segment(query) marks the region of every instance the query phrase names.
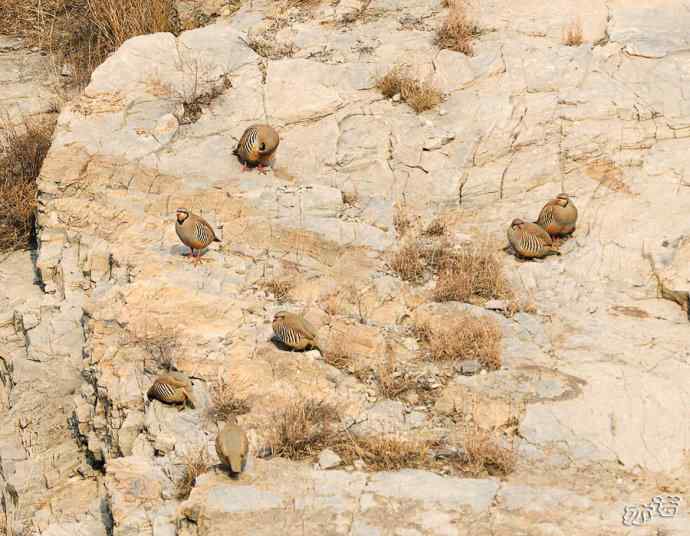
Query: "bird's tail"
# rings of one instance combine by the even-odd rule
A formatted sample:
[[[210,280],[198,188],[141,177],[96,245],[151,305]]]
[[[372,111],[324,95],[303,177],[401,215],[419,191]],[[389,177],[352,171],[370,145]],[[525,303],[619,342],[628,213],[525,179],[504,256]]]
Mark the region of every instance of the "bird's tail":
[[[234,149],[232,154],[236,156],[238,156],[238,148],[236,148]]]
[[[216,242],[223,242],[217,237],[215,235],[213,241]]]
[[[557,255],[560,256],[561,254],[562,253],[554,249],[551,249],[546,252],[545,256],[553,255]]]
[[[191,393],[185,389],[185,395],[187,400],[193,409],[197,408],[197,404],[195,399]]]

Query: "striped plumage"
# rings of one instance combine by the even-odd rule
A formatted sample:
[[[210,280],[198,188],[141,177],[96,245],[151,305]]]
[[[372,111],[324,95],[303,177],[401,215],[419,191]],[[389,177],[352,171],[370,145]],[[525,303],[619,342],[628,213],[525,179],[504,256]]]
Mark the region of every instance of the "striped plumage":
[[[236,473],[242,472],[246,466],[249,444],[246,434],[242,428],[234,422],[228,422],[219,433],[216,438],[215,445],[216,451],[221,462],[230,468],[231,472]]]
[[[508,240],[518,256],[525,258],[539,258],[551,255],[560,255],[560,252],[554,249],[553,242],[549,234],[541,227],[534,223],[527,223],[520,219],[514,219],[508,229],[507,234]]]
[[[262,124],[255,124],[247,128],[242,135],[237,146],[233,152],[238,158],[243,166],[243,172],[248,167],[257,167],[261,173],[265,172],[265,168],[271,161],[280,142],[278,134],[270,125]]]
[[[536,222],[539,225],[548,233],[552,236],[561,236],[569,234],[574,231],[578,215],[577,209],[568,195],[569,194],[562,193],[548,202],[542,209]]]
[[[275,336],[284,344],[294,350],[303,350],[311,347],[320,351],[317,340],[316,329],[304,318],[296,314],[284,311],[281,311],[275,314],[272,325]]]
[[[147,395],[149,399],[155,399],[168,404],[176,404],[181,403],[183,408],[187,400],[192,407],[196,407],[196,402],[192,393],[192,384],[189,378],[184,374],[179,372],[171,371],[171,372],[158,376],[148,391]]]
[[[205,219],[184,209],[180,208],[176,212],[176,222],[175,226],[176,232],[182,243],[191,249],[191,257],[193,262],[198,263],[201,259],[201,255],[200,250],[206,248],[210,243],[215,241],[220,242],[220,239],[217,238],[213,229]],[[195,255],[195,251],[199,251],[199,255]]]

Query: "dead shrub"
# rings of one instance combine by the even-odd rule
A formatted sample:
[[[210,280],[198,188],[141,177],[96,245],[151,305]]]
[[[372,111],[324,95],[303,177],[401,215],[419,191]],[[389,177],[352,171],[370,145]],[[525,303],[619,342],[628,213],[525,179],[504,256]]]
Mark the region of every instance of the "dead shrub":
[[[273,455],[280,456],[297,461],[311,458],[333,443],[333,439],[337,433],[334,427],[339,418],[337,410],[334,406],[324,402],[317,402],[313,400],[303,400],[292,404],[282,411],[275,414],[273,418],[273,427],[270,433],[271,447]]]
[[[569,24],[563,31],[563,35],[562,42],[567,46],[580,46],[583,42],[583,31],[581,22],[578,18]]]
[[[206,449],[202,447],[196,451],[188,453],[183,461],[184,467],[182,477],[176,482],[176,488],[177,498],[183,500],[188,498],[196,482],[197,478],[208,471],[209,464],[208,455]]]
[[[211,384],[210,391],[211,402],[209,410],[209,416],[217,421],[225,422],[230,420],[233,417],[248,413],[251,409],[246,399],[237,396],[237,389],[220,377],[218,381]]]
[[[437,30],[435,41],[439,48],[452,50],[463,53],[468,56],[472,56],[474,52],[473,47],[472,40],[480,34],[479,27],[467,16],[465,3],[461,0],[452,0],[444,3],[449,9],[446,19]]]
[[[434,299],[441,302],[446,301],[468,301],[472,299],[512,299],[512,292],[503,272],[502,267],[494,251],[492,244],[487,239],[478,242],[462,246],[458,250],[450,252],[446,251],[443,255],[438,256],[438,278],[434,291]]]
[[[478,360],[486,369],[497,370],[501,365],[501,343],[502,335],[500,327],[495,320],[488,317],[476,317],[467,313],[462,313],[448,325],[433,329],[428,325],[416,326],[416,334],[428,347],[428,357],[435,361],[449,361]]]
[[[76,85],[86,85],[93,70],[112,52],[128,39],[135,36],[158,32],[176,32],[176,13],[174,0],[61,0],[3,0],[3,15],[0,19],[0,33],[19,36],[27,39],[32,46],[38,47],[54,56],[56,65],[68,64],[71,68]]]
[[[374,376],[379,394],[384,398],[391,399],[395,399],[410,390],[416,387],[416,383],[413,379],[409,377],[405,370],[401,369],[398,364],[389,346],[385,360],[374,369]]]
[[[402,238],[410,228],[412,225],[412,221],[405,209],[400,206],[396,206],[395,213],[393,219],[393,224],[397,234],[398,238]]]
[[[403,280],[412,283],[418,283],[422,280],[425,273],[424,252],[424,246],[418,241],[414,241],[404,246],[394,253],[390,261],[390,268]]]
[[[514,470],[516,462],[516,454],[512,445],[508,447],[501,445],[497,435],[483,430],[475,426],[468,428],[465,432],[463,443],[466,458],[462,462],[462,472],[477,476],[485,472],[493,476],[504,476],[509,474]]]
[[[247,42],[248,46],[260,56],[267,59],[275,60],[293,56],[297,50],[293,43],[278,43],[274,35],[270,32],[264,32],[259,34],[249,36]]]
[[[0,252],[33,247],[35,241],[34,226],[37,207],[37,187],[36,182],[44,159],[49,149],[55,125],[55,121],[35,122],[26,121],[20,130],[5,120],[0,127]]]
[[[406,468],[430,468],[432,460],[428,454],[431,446],[431,442],[384,437],[357,437],[347,434],[342,436],[333,449],[347,465],[351,465],[357,460],[362,460],[366,465],[366,471],[395,471]]]
[[[289,300],[290,292],[294,287],[294,282],[287,279],[271,279],[262,282],[260,286],[274,297],[278,303],[282,304]]]
[[[437,237],[444,236],[446,232],[446,226],[444,222],[439,219],[435,219],[425,228],[422,234],[428,237]]]
[[[144,327],[143,331],[128,332],[123,339],[123,344],[139,346],[151,357],[157,368],[166,371],[175,370],[175,361],[180,349],[180,339],[179,334],[176,328],[164,328],[159,325],[153,328]]]
[[[377,81],[376,86],[386,98],[391,98],[399,94],[402,101],[408,104],[412,109],[418,113],[430,109],[439,104],[442,100],[442,95],[438,90],[429,84],[418,80],[412,77],[408,74],[400,67],[396,66]]]
[[[347,351],[348,346],[345,334],[341,333],[330,337],[324,357],[325,362],[332,366],[341,370],[349,371],[353,365],[354,359],[352,355]]]

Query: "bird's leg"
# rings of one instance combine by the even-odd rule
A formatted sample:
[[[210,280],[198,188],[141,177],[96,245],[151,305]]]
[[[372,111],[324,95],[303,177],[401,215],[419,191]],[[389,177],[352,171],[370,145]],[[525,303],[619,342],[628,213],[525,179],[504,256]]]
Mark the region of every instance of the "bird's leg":
[[[248,167],[245,163],[242,163],[241,171],[244,172],[248,171],[249,168]]]
[[[262,163],[259,163],[257,166],[257,171],[262,174],[264,175],[267,174],[268,170],[268,167]]]

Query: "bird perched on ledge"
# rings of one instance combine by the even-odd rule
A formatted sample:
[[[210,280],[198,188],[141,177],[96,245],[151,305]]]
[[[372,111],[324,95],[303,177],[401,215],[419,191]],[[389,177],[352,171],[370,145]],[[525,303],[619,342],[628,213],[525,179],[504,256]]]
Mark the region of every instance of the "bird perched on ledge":
[[[280,142],[279,135],[270,125],[264,124],[256,124],[248,127],[242,135],[233,153],[243,165],[242,170],[245,171],[249,168],[256,167],[260,173],[266,173],[266,168],[273,158]]]
[[[246,465],[249,443],[245,432],[237,423],[234,418],[226,424],[216,437],[215,446],[217,454],[223,464],[229,466],[231,472],[237,474],[242,472]]]
[[[172,371],[165,374],[158,376],[147,392],[148,399],[155,399],[168,404],[174,404],[181,403],[180,411],[183,409],[188,401],[193,409],[196,407],[196,402],[192,394],[192,384],[189,378],[185,374],[178,372]]]
[[[308,348],[313,348],[318,350],[322,353],[317,341],[316,329],[305,319],[299,315],[284,311],[280,311],[275,314],[272,324],[274,333],[279,340],[287,346],[294,350],[304,350]]]
[[[201,250],[205,248],[212,242],[220,242],[220,239],[217,238],[213,229],[205,219],[182,208],[178,208],[176,212],[176,219],[175,230],[182,243],[191,249],[191,258],[193,263],[197,264],[202,261],[201,256]],[[195,250],[199,251],[199,255],[195,255]]]
[[[534,258],[541,258],[550,255],[561,255],[561,253],[554,248],[552,239],[548,233],[541,227],[534,223],[528,223],[516,217],[512,222],[507,232],[508,240],[518,256],[529,259]]]
[[[574,231],[578,215],[578,212],[569,195],[564,193],[560,193],[553,199],[547,202],[542,209],[536,222],[540,226],[550,235],[553,237],[568,235]]]

